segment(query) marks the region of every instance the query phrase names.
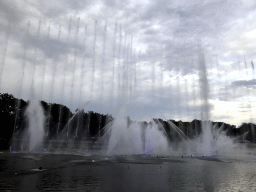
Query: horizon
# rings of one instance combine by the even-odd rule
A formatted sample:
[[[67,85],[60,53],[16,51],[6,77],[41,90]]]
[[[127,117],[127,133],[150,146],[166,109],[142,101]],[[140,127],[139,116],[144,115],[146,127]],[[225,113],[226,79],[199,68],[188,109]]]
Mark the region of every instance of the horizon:
[[[159,120],[159,119],[166,122],[168,121],[172,121],[186,123],[192,123],[194,121],[202,121],[200,122],[206,121],[204,122],[209,121],[213,123],[219,123],[226,124],[231,126],[235,126],[235,128],[239,128],[244,124],[251,124],[256,125],[256,124],[255,124],[251,122],[245,123],[247,122],[242,122],[241,124],[237,126],[238,125],[231,124],[224,122],[219,121],[207,120],[193,119],[190,121],[186,121],[171,119],[172,118],[168,119],[167,120],[164,116],[163,118],[157,117],[153,117],[148,120],[134,120],[132,119],[128,116],[125,117],[130,119],[129,120],[136,122],[140,122],[142,123],[144,122],[149,123],[153,121],[151,120]],[[74,115],[76,111],[80,109],[80,111],[86,114],[89,114],[91,112],[99,115],[112,117],[113,119],[117,118],[109,114],[98,113],[94,111],[84,111],[84,109],[77,108],[73,113],[67,106],[66,106],[59,103],[46,103],[48,102],[41,100],[37,100],[40,102],[44,102],[48,105],[61,105],[65,107],[67,107],[67,109],[71,111],[73,115]],[[20,99],[15,97],[11,94],[7,93],[0,93],[0,95],[3,94],[7,94],[13,96],[13,98],[18,100]],[[23,100],[24,102],[29,103],[30,100],[25,101]]]

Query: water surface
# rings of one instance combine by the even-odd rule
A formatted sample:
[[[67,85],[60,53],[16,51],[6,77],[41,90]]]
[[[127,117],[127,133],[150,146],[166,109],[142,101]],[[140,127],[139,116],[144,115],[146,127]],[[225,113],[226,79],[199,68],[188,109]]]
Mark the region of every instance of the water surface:
[[[5,153],[0,153],[0,190],[7,191],[106,191],[229,191],[255,191],[256,187],[256,157],[253,155],[228,157],[214,156],[215,157],[179,156],[172,157],[136,155],[138,156],[116,156],[110,157],[97,155],[83,156],[79,155],[51,154],[29,154],[23,153],[19,154]]]

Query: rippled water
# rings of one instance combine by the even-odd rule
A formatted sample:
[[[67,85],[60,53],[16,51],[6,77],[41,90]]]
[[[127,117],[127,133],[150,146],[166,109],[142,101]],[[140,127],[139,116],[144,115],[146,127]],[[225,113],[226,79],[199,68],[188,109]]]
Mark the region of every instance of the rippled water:
[[[118,156],[114,157],[98,156],[61,155],[51,154],[18,154],[2,153],[0,156],[0,190],[7,191],[104,191],[229,191],[255,191],[256,187],[256,157],[252,155],[237,157],[222,157],[218,156],[212,157],[178,157],[136,156]]]

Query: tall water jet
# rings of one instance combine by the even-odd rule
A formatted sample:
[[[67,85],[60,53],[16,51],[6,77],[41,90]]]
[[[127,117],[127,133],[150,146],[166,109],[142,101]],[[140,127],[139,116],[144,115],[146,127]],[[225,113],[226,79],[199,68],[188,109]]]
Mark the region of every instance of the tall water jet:
[[[127,54],[127,47],[126,43],[127,39],[127,35],[125,32],[124,37],[122,58],[122,67],[121,65],[119,70],[120,78],[120,86],[119,97],[120,102],[119,107],[123,105],[123,101],[124,102],[127,95],[126,92],[126,88],[127,78],[126,74],[127,74],[126,70]]]
[[[27,130],[28,130],[25,135],[26,141],[28,137],[29,144],[28,148],[29,152],[37,150],[42,150],[42,147],[45,134],[45,130],[44,125],[45,121],[44,112],[39,100],[36,99],[35,94],[34,86],[36,70],[37,58],[37,47],[34,54],[34,61],[32,74],[33,78],[31,84],[30,97],[29,104],[26,110],[25,115],[27,116],[28,122],[28,126]],[[37,34],[37,38],[41,37],[40,36],[41,24],[41,19],[39,22]]]
[[[246,73],[248,76],[248,71],[247,68],[248,70],[247,65],[245,54],[244,57],[244,62],[246,69]]]
[[[101,71],[101,89],[100,94],[101,102],[101,106],[102,108],[104,97],[103,98],[104,87],[104,79],[105,63],[105,58],[106,46],[106,42],[107,26],[107,20],[104,28],[103,37],[103,43],[102,56]],[[100,115],[99,124],[98,130],[99,134],[99,137],[101,137],[100,131],[102,118]],[[113,80],[114,78],[114,74],[112,78]]]
[[[251,63],[252,71],[251,69],[252,73],[252,78],[254,79],[255,72],[254,68],[254,64],[252,60]]]
[[[12,22],[8,21],[8,26],[6,31],[6,35],[4,43],[4,49],[3,53],[2,60],[0,68],[0,94],[2,90],[2,77],[5,65],[6,55],[6,54],[8,47],[10,33],[11,23]]]
[[[32,69],[32,78],[31,83],[30,94],[30,98],[31,98],[33,97],[31,96],[35,94],[34,90],[34,86],[36,74],[37,57],[38,48],[35,48],[34,57],[34,63]],[[41,20],[39,20],[37,35],[36,34],[38,40],[40,38],[41,24]]]
[[[196,100],[197,102],[196,97],[196,86],[195,82],[196,82],[195,78],[193,78],[193,86],[192,87],[193,91],[192,89],[193,95],[193,101],[194,113],[193,113],[195,120],[197,116],[197,105]],[[200,134],[198,133],[197,132],[197,128],[196,130],[196,135]],[[195,124],[194,125],[196,128],[196,121],[194,121]]]
[[[176,83],[177,97],[177,114],[179,119],[181,114],[181,110],[180,107],[181,109],[180,101],[181,103],[180,96],[181,96],[180,91],[180,78],[178,75],[176,79]]]
[[[93,47],[93,55],[92,70],[92,75],[91,84],[91,88],[90,93],[91,91],[90,97],[90,101],[92,100],[93,96],[94,87],[95,71],[95,66],[96,54],[96,50],[97,34],[97,20],[95,20],[94,30],[94,34]]]
[[[22,87],[24,79],[25,68],[26,64],[27,52],[27,40],[29,35],[30,25],[30,21],[28,21],[28,23],[25,36],[24,41],[23,57],[22,64],[22,69],[20,82],[19,91],[19,98],[23,97],[22,96]],[[14,125],[13,134],[15,133],[16,129],[18,130],[19,121],[20,115],[20,109],[21,99],[19,99],[17,105],[17,106],[15,114],[15,118]]]
[[[118,96],[120,96],[120,85],[121,77],[120,79],[121,70],[120,72],[121,68],[121,52],[122,36],[122,25],[120,25],[119,40],[118,56],[118,67],[117,71],[118,75],[118,88],[117,86],[118,91],[116,92],[118,92]]]
[[[128,39],[128,37],[127,35],[125,39],[127,43],[127,44],[125,48],[125,53],[123,67],[123,84],[124,82],[123,87],[123,89],[126,102],[128,103],[130,102],[129,85],[129,59],[130,47],[130,43]]]
[[[214,127],[210,121],[211,113],[210,114],[209,97],[209,93],[210,93],[208,81],[207,74],[205,59],[203,51],[201,47],[199,47],[199,81],[200,85],[201,103],[201,107],[202,129],[202,133],[200,137],[200,145],[198,150],[205,155],[222,154],[226,154],[233,151],[234,147],[235,147],[234,140],[227,136],[225,132],[221,129],[217,129],[217,127]]]
[[[123,57],[123,61],[122,72],[120,67],[119,73],[122,78],[122,87],[120,87],[119,98],[119,102],[118,109],[116,117],[108,128],[104,135],[102,137],[103,140],[108,143],[107,154],[109,155],[136,154],[140,154],[144,152],[142,139],[141,136],[141,130],[138,123],[130,121],[130,119],[126,117],[125,113],[127,105],[127,101],[129,92],[129,87],[131,80],[129,72],[130,67],[128,66],[131,61],[130,46],[131,46],[129,41],[126,45],[127,37],[125,34],[124,44]]]
[[[136,68],[136,49],[134,48],[133,37],[132,35],[131,38],[131,56],[130,73],[130,84],[131,100],[130,98],[132,105],[132,111],[135,110],[136,106],[134,105],[137,99],[136,96],[137,93],[136,92],[137,87],[136,83],[137,79]]]
[[[125,36],[124,44],[123,57],[123,65],[122,74],[121,73],[121,68],[118,70],[121,78],[122,75],[122,88],[122,90],[120,86],[119,88],[118,107],[117,115],[114,121],[109,123],[111,123],[111,125],[105,133],[102,138],[105,142],[108,142],[107,154],[109,155],[118,154],[132,154],[135,150],[136,146],[134,146],[134,144],[133,139],[140,134],[132,134],[133,130],[134,129],[129,129],[132,132],[128,132],[129,122],[128,121],[127,117],[125,115],[126,106],[127,90],[127,71],[126,67],[127,57],[128,55],[126,49],[126,34]],[[120,38],[121,40],[121,36],[120,34]]]
[[[72,108],[73,103],[74,91],[74,86],[75,76],[77,65],[77,50],[74,46],[74,59],[73,68],[72,75],[71,88],[71,92],[70,105]],[[75,38],[75,45],[77,44],[78,36],[80,25],[80,18],[78,18],[77,23],[76,33]],[[68,123],[68,131],[66,132],[69,132],[70,127]],[[76,137],[78,136],[76,135],[75,135]],[[70,120],[70,115],[69,118]],[[77,129],[76,132],[77,134]],[[80,112],[80,109],[79,110]]]
[[[52,105],[53,99],[53,94],[56,81],[57,62],[57,58],[55,57],[53,65],[52,80],[50,87],[50,104],[49,108],[48,112],[49,110],[49,115],[47,125],[47,131],[46,135],[48,136],[50,128],[50,123],[52,118],[51,114],[53,103]],[[59,25],[59,29],[58,38],[57,37],[58,42],[59,42],[61,34],[61,27],[63,26]],[[49,23],[48,34],[48,39],[50,35],[50,25]],[[46,63],[45,61],[44,68],[44,74],[45,72],[45,67]],[[45,73],[44,75],[44,80],[45,78]],[[43,79],[43,83],[44,85],[44,81]],[[58,133],[58,130],[57,131]]]
[[[130,52],[129,52],[130,54],[128,56],[128,73],[129,85],[128,83],[129,89],[129,100],[132,105],[132,101],[134,100],[133,95],[133,88],[132,83],[133,85],[133,78],[132,80],[133,76],[132,74],[133,70],[132,71],[133,67],[133,38],[131,35],[130,46]]]
[[[100,94],[101,102],[103,102],[103,101],[104,97],[103,99],[104,85],[104,79],[105,63],[105,59],[106,45],[107,25],[107,20],[104,28],[103,37],[102,53],[101,71],[101,89]]]
[[[111,90],[111,94],[110,98],[111,98],[110,104],[111,106],[109,107],[112,107],[113,101],[114,90],[116,89],[114,89],[115,85],[115,57],[116,41],[117,25],[117,23],[115,23],[114,35],[113,40],[113,59],[112,57],[113,62],[112,71]],[[120,54],[120,49],[121,43],[119,46],[119,54]],[[119,59],[120,59],[120,55],[119,55]],[[118,61],[120,62],[120,60]]]
[[[134,113],[137,109],[136,103],[137,99],[137,69],[136,53],[136,49],[134,48],[133,47],[133,39],[131,39],[132,49],[133,51],[132,52],[131,61],[132,59],[131,66],[131,70],[130,79],[131,77],[130,85],[131,95],[132,93],[131,98],[131,112]]]
[[[160,95],[163,95],[163,83],[164,79],[163,72],[163,68],[164,62],[163,64],[164,57],[163,53],[164,55],[164,49],[162,44],[161,49],[161,58],[159,68],[160,66]]]
[[[68,61],[68,56],[65,61],[64,68],[64,73],[62,81],[63,81],[62,84],[60,94],[60,102],[63,102],[64,88],[65,88],[66,80],[67,69]],[[64,106],[60,105],[59,110],[59,118],[58,122],[57,135],[59,132],[60,126],[62,119],[63,107]],[[69,44],[70,38],[71,27],[72,17],[70,17],[68,31],[68,35],[67,44]],[[68,137],[68,133],[67,131],[67,135]]]
[[[47,62],[47,57],[45,54],[43,64],[43,70],[42,74],[43,78],[40,90],[38,90],[42,93],[38,95],[42,95],[42,99],[43,98],[44,90],[45,83],[45,79],[46,73],[45,74]],[[47,32],[47,41],[49,40],[50,36],[51,25],[51,21],[50,21]],[[54,63],[56,63],[55,61]]]
[[[54,60],[53,65],[52,77],[50,86],[49,97],[50,103],[52,103],[53,99],[55,83],[56,78],[57,66],[57,59],[55,56]],[[46,63],[47,63],[45,60],[43,68],[43,87],[44,85],[45,77]],[[61,27],[63,26],[59,25],[59,28],[57,40],[59,43],[60,39],[61,33]],[[49,39],[50,36],[51,24],[50,22],[48,29],[47,39]],[[56,53],[58,51],[57,49]],[[42,90],[43,92],[43,89]]]
[[[120,108],[124,103],[126,95],[125,94],[125,86],[126,82],[125,77],[126,76],[125,73],[126,73],[125,69],[126,47],[126,33],[125,35],[123,47],[123,53],[119,53],[122,54],[123,58],[123,60],[121,63],[121,58],[118,66],[118,75],[119,73],[118,82],[118,108]],[[120,40],[122,40],[122,37],[120,33]],[[121,29],[123,28],[120,28],[120,32],[121,34]]]
[[[202,128],[202,151],[205,155],[209,155],[213,154],[212,147],[213,138],[212,137],[212,126],[209,120],[210,120],[210,115],[209,100],[208,102],[209,96],[209,87],[208,83],[206,67],[204,55],[204,54],[202,49],[200,45],[199,50],[199,81],[200,85],[201,103],[201,108]]]
[[[125,60],[124,65],[124,76],[125,82],[124,87],[126,99],[128,103],[131,102],[130,99],[130,94],[129,90],[130,92],[129,85],[130,82],[129,73],[130,75],[129,70],[129,59],[130,47],[130,43],[128,40],[128,44],[127,47]]]
[[[143,87],[142,84],[143,80],[142,73],[143,70],[141,60],[141,50],[139,50],[138,57],[138,61],[137,59],[138,64],[138,68],[136,68],[136,73],[138,78],[136,82],[137,90],[139,90],[137,94],[137,98],[140,98]]]
[[[83,88],[84,84],[83,86],[85,75],[85,63],[86,65],[85,58],[85,54],[84,52],[82,63],[80,77],[80,91],[79,100],[81,104],[83,102],[82,98],[83,100],[82,96],[83,92]],[[87,50],[86,51],[86,46],[87,30],[87,25],[85,25],[84,41],[84,48],[86,52]],[[81,116],[79,112],[78,117],[78,119],[76,131],[76,136],[78,136],[78,129],[80,125]]]
[[[186,77],[185,80],[185,99],[186,105],[185,110],[186,108],[186,115],[185,113],[186,117],[186,121],[188,121],[189,111],[190,111],[189,107],[189,103],[188,88],[188,81]]]
[[[137,98],[137,91],[138,93],[137,86],[137,59],[135,53],[135,47],[134,49],[134,93],[135,91],[134,95],[135,99],[134,100],[138,99]]]
[[[95,73],[95,66],[96,54],[96,50],[97,34],[97,20],[95,20],[94,27],[94,33],[93,48],[93,54],[92,69],[91,87],[90,90],[90,97],[89,101],[91,102],[93,98],[94,83]],[[90,131],[90,122],[91,114],[89,114],[88,119],[89,119],[88,124],[88,134]]]
[[[73,102],[74,93],[74,89],[75,75],[77,67],[77,50],[74,46],[74,55],[73,53],[74,58],[72,75],[71,87],[71,91],[70,106],[72,106]],[[76,33],[75,38],[75,45],[77,45],[78,40],[78,36],[80,25],[80,18],[78,18],[77,23]]]
[[[25,115],[27,116],[28,120],[28,126],[27,131],[24,138],[27,141],[29,141],[28,150],[30,152],[37,152],[38,150],[41,151],[43,150],[43,143],[45,134],[45,130],[44,126],[45,122],[45,118],[43,109],[39,101],[34,98],[36,97],[32,96],[29,102],[28,108],[26,110]]]
[[[82,83],[84,83],[86,63],[85,60],[85,52],[83,55],[82,66],[81,70],[80,85],[80,92],[79,101],[82,102],[83,88],[84,84]],[[86,52],[87,50],[86,44],[87,36],[87,25],[85,25],[84,41],[84,48]]]
[[[155,98],[155,49],[154,47],[154,52],[152,58],[153,56],[152,65],[152,72],[151,76],[152,82],[152,98],[154,102]]]

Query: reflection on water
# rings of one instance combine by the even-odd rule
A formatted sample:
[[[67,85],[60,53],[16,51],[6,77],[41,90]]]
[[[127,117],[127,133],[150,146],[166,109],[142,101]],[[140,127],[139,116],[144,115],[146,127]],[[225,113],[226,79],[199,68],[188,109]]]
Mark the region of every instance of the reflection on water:
[[[222,181],[220,182],[218,191],[226,191],[226,189],[229,189],[231,191],[255,191],[256,187],[256,182],[255,184],[256,178],[256,174],[255,163],[239,163],[239,165],[238,166],[234,166],[234,169],[228,173],[225,181]]]
[[[56,191],[75,190],[93,190],[97,189],[97,186],[99,186],[99,178],[96,176],[87,172],[88,173],[82,173],[82,169],[70,169],[68,168],[64,170],[57,170],[51,171],[47,173],[47,172],[41,175],[39,179],[41,182],[37,183],[37,184],[36,188],[42,190],[49,191],[53,190]]]
[[[7,191],[108,191],[228,191],[253,191],[256,187],[256,167],[255,169],[256,158],[252,156],[250,158],[231,159],[216,157],[217,158],[177,157],[159,158],[151,156],[109,157],[93,156],[88,157],[67,155],[52,155],[36,156],[32,158],[28,158],[24,155],[10,155],[4,156],[0,155],[0,190]],[[34,167],[43,166],[43,171],[32,171],[38,168]]]
[[[19,183],[20,185],[20,181],[16,180],[8,180],[10,181],[3,180],[5,181],[0,181],[0,190],[3,191],[13,191],[11,190],[15,191],[21,189]]]

